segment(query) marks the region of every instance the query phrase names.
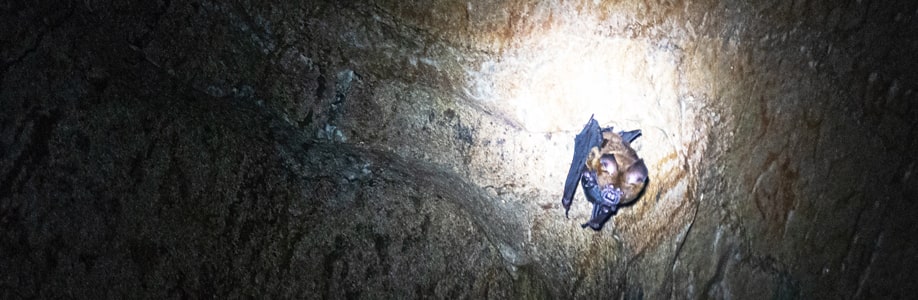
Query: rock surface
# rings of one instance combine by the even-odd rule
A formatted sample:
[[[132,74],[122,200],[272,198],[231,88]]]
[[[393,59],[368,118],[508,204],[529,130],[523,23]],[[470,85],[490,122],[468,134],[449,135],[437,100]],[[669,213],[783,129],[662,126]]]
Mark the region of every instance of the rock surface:
[[[600,1],[435,1],[309,1],[301,3],[139,1],[129,5],[98,1],[31,3],[16,0],[0,6],[0,271],[0,298],[272,297],[279,298],[904,298],[916,294],[918,187],[914,149],[918,149],[918,59],[918,3],[794,1],[777,3]],[[619,211],[600,233],[580,228],[590,209],[579,193],[567,220],[559,201],[575,134],[592,113],[605,125],[644,131],[634,146],[649,165],[651,182],[640,201]]]

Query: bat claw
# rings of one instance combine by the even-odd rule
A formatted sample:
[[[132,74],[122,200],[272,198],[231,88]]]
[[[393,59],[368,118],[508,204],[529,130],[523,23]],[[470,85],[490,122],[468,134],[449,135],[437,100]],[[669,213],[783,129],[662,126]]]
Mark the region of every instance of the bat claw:
[[[572,203],[572,199],[561,198],[563,199],[561,201],[563,206],[565,210],[565,217],[569,219],[568,214],[569,210]]]

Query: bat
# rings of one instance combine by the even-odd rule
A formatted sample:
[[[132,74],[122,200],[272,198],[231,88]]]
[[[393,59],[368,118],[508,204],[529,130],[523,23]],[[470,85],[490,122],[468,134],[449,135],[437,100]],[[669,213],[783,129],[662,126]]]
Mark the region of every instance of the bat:
[[[648,171],[644,162],[631,147],[630,143],[642,134],[640,130],[614,132],[612,127],[601,128],[593,116],[575,138],[574,154],[566,180],[562,197],[562,203],[567,217],[578,183],[581,184],[586,199],[593,204],[593,208],[590,220],[580,226],[584,228],[589,227],[598,231],[617,209],[620,205],[629,203],[637,199],[646,184]]]

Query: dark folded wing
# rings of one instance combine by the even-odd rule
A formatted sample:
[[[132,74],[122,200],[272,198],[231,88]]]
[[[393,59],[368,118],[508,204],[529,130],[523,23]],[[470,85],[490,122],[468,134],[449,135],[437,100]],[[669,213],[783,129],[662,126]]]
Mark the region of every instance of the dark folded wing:
[[[562,205],[564,206],[566,214],[569,209],[578,184],[580,180],[581,172],[584,170],[587,157],[593,147],[601,146],[602,140],[601,130],[597,121],[591,116],[589,121],[575,138],[575,143],[573,159],[565,182],[564,191],[562,197]]]

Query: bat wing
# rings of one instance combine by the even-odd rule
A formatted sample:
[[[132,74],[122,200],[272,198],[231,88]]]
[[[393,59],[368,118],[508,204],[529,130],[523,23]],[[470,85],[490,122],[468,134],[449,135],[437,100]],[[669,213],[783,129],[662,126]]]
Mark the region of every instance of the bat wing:
[[[601,230],[604,224],[611,216],[615,211],[615,207],[597,204],[594,204],[591,218],[588,222],[581,225],[582,229],[583,228],[589,227],[596,231]]]
[[[622,140],[628,142],[629,144],[634,140],[641,135],[641,130],[637,129],[639,130],[635,130],[624,132],[620,132],[619,134],[622,138]]]
[[[573,157],[565,183],[564,190],[562,197],[562,204],[565,209],[565,215],[567,215],[579,182],[581,178],[581,174],[585,167],[586,160],[592,148],[601,146],[602,140],[601,130],[597,121],[591,117],[580,133],[575,138],[575,144]]]

